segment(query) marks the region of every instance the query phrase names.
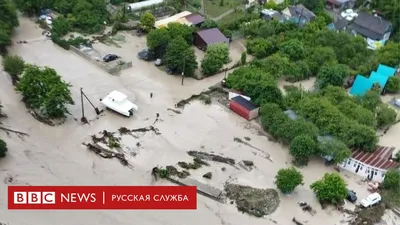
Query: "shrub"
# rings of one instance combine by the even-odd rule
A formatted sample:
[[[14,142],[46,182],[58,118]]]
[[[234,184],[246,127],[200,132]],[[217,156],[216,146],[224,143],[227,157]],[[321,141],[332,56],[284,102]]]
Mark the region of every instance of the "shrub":
[[[294,168],[292,167],[290,168],[284,169],[280,169],[275,177],[276,179],[275,183],[276,183],[278,189],[282,191],[283,193],[288,194],[292,192],[299,184],[303,185],[303,175],[298,171]]]

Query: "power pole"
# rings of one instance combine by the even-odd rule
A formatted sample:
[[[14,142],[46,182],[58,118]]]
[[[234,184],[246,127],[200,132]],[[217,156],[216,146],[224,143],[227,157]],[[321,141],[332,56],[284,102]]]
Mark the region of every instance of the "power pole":
[[[80,89],[81,99],[82,115],[81,122],[84,123],[88,123],[88,122],[84,114],[84,110],[83,97],[87,98],[86,99],[91,105],[95,110],[96,114],[99,115],[101,113],[99,109],[93,105],[91,101],[89,99],[85,94],[83,91],[83,90],[82,86]]]
[[[183,87],[184,83],[184,76],[185,66],[186,56],[184,56],[184,61],[183,65],[182,76],[181,84]]]

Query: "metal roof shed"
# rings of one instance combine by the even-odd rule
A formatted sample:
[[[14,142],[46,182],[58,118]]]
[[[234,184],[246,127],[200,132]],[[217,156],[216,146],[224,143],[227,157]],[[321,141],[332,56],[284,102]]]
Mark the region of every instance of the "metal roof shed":
[[[373,82],[370,80],[361,75],[357,75],[357,76],[352,87],[350,91],[350,94],[354,96],[362,96],[373,87]]]
[[[201,30],[195,33],[194,38],[194,42],[193,44],[197,46],[200,49],[205,49],[208,45],[220,43],[229,43],[229,39],[225,37],[223,33],[217,28],[213,28],[209,29]]]
[[[369,79],[373,84],[378,83],[380,86],[382,91],[385,86],[387,82],[389,77],[381,74],[374,71],[372,71],[370,76]]]
[[[143,8],[152,6],[163,3],[165,1],[163,0],[146,0],[148,1],[143,1],[130,4],[127,5],[128,10],[133,11],[137,11]]]
[[[394,76],[396,72],[396,69],[392,67],[387,66],[382,64],[379,64],[377,71],[379,73],[386,76],[391,77],[389,76]]]
[[[233,98],[232,99],[229,104],[230,109],[244,118],[248,120],[251,120],[257,117],[258,117],[259,111],[259,107],[255,105],[246,99],[239,95]]]

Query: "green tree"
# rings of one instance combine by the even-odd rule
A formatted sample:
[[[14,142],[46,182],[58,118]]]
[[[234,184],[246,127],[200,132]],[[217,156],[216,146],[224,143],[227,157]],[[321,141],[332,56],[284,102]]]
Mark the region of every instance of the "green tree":
[[[71,24],[69,20],[63,16],[59,16],[53,20],[52,27],[52,32],[53,36],[55,34],[61,36],[59,37],[66,35],[71,29]]]
[[[306,55],[306,51],[304,45],[300,40],[294,39],[290,39],[290,40],[282,44],[281,48],[280,46],[280,53],[281,51],[282,55],[286,55],[290,60],[295,61],[303,59]]]
[[[201,63],[201,65],[202,73],[206,76],[212,75],[218,72],[223,66],[223,62],[218,58],[214,57],[216,55],[208,55],[206,54]]]
[[[389,41],[384,47],[380,48],[377,52],[377,61],[380,63],[390,66],[394,67],[399,65],[400,59],[400,43],[395,42],[391,42]]]
[[[277,8],[277,3],[273,0],[269,0],[264,4],[264,8],[269,9],[271,9],[276,10]]]
[[[347,146],[342,142],[338,140],[334,139],[324,139],[321,141],[319,141],[318,147],[319,153],[325,156],[331,156],[334,164],[337,164],[341,163],[345,160],[351,156],[351,152]]]
[[[165,62],[168,67],[175,70],[180,73],[184,70],[184,76],[193,76],[195,71],[198,66],[195,55],[193,50],[182,37],[178,37],[171,40],[166,50],[166,53],[164,59]]]
[[[68,111],[65,105],[68,104],[74,104],[69,88],[71,85],[64,82],[54,69],[46,67],[42,69],[34,65],[26,65],[24,72],[17,86],[17,90],[22,94],[24,100],[30,107],[41,110],[42,114],[50,118],[63,118]]]
[[[275,184],[276,183],[278,189],[282,191],[283,193],[288,194],[292,192],[299,185],[303,185],[303,175],[293,167],[289,168],[283,169],[280,169],[278,172],[275,178],[276,178]]]
[[[369,90],[371,91],[366,92],[366,94],[360,97],[357,97],[358,102],[365,108],[366,108],[374,112],[375,112],[378,106],[381,102],[379,93],[373,90]]]
[[[140,20],[140,28],[144,30],[146,32],[148,32],[154,28],[154,25],[156,20],[154,16],[151,12],[147,11],[141,15]]]
[[[396,93],[400,92],[400,77],[395,76],[391,76],[391,78],[390,76],[385,87],[387,91],[387,92],[392,93]]]
[[[299,0],[298,3],[300,3],[304,5],[304,6],[310,10],[315,12],[322,11],[324,8],[325,3],[324,0]]]
[[[242,52],[241,57],[241,62],[240,60],[241,64],[241,65],[245,65],[247,61],[247,53],[246,52]]]
[[[334,65],[337,63],[335,51],[330,47],[328,47],[318,46],[310,49],[311,53],[307,58],[307,62],[311,71],[314,75],[318,74],[319,71],[321,67],[325,64],[330,65]]]
[[[256,38],[248,41],[246,45],[248,53],[258,58],[263,58],[268,56],[276,52],[276,49],[272,42],[266,39],[262,38]]]
[[[24,70],[25,62],[22,58],[16,55],[14,56],[6,56],[3,58],[3,62],[2,62],[4,70],[5,71],[12,77],[13,81],[18,81],[20,76]]]
[[[317,76],[319,87],[322,88],[329,86],[327,85],[339,86],[343,86],[344,80],[345,78],[349,76],[349,71],[347,66],[342,64],[338,64],[334,65],[330,65],[330,66],[326,65],[321,68]]]
[[[391,125],[395,123],[396,121],[397,116],[397,112],[391,108],[387,105],[382,103],[382,104],[379,105],[377,113],[377,127],[379,128],[383,128]]]
[[[178,22],[168,23],[168,30],[172,41],[173,40],[181,37],[188,43],[186,44],[192,45],[193,37],[193,29],[190,27],[184,24],[176,23]]]
[[[159,28],[161,29],[157,29],[151,30],[147,36],[147,45],[149,49],[153,50],[157,57],[160,58],[164,55],[169,42],[171,40],[169,32],[167,28]]]
[[[1,139],[0,140],[0,158],[5,157],[8,150],[7,148],[7,144]]]
[[[312,137],[305,135],[300,135],[296,137],[295,137],[291,143],[289,149],[290,153],[294,158],[294,162],[296,165],[303,166],[308,164],[309,158],[311,156],[316,152],[316,149],[317,145],[315,141]]]
[[[206,19],[201,25],[200,27],[201,29],[205,29],[218,28],[218,25],[214,20],[210,19]]]
[[[0,18],[0,53],[2,53],[6,52],[6,46],[7,46],[12,42],[10,42],[12,34],[13,28],[19,26],[16,9],[13,2],[10,0],[4,0],[0,2],[0,13],[1,11]]]
[[[396,191],[398,193],[400,193],[400,173],[394,169],[390,169],[392,170],[387,171],[385,175],[384,182],[383,180],[382,186],[384,189],[388,189]]]
[[[346,183],[340,175],[336,173],[326,173],[323,178],[311,184],[310,186],[316,195],[317,198],[322,202],[326,202],[335,204],[339,204],[342,200],[346,198],[347,194],[347,185]]]

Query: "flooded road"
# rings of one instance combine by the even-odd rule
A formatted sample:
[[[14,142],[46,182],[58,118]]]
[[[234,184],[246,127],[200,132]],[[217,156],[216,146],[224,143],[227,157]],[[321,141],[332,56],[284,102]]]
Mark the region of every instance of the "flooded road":
[[[201,175],[209,171],[200,169],[191,175],[205,183],[221,188],[228,179],[233,182],[260,188],[274,188],[274,176],[279,169],[290,166],[291,158],[286,147],[270,141],[266,137],[261,135],[244,120],[218,103],[207,105],[197,101],[187,105],[180,115],[167,110],[182,99],[198,93],[221,80],[224,74],[201,80],[185,79],[185,84],[181,86],[180,77],[169,76],[159,70],[150,63],[139,61],[136,57],[138,50],[144,47],[144,39],[133,41],[118,51],[126,51],[126,57],[131,56],[133,67],[124,71],[118,76],[108,74],[76,55],[60,48],[48,40],[41,39],[41,30],[30,20],[22,18],[14,40],[36,40],[25,44],[16,44],[10,49],[10,53],[19,55],[29,63],[52,67],[68,82],[74,85],[71,89],[76,105],[69,107],[71,114],[64,125],[51,127],[37,121],[28,112],[21,100],[21,96],[15,92],[8,75],[0,71],[0,99],[9,118],[2,121],[5,126],[28,133],[30,137],[20,137],[0,131],[0,136],[8,143],[9,155],[0,162],[0,221],[9,225],[114,225],[239,225],[247,224],[258,225],[292,225],[291,220],[293,216],[309,225],[336,225],[342,219],[342,215],[334,209],[321,209],[308,185],[334,169],[324,166],[321,160],[317,159],[310,162],[309,166],[301,170],[305,178],[305,185],[300,187],[290,196],[281,196],[280,206],[275,213],[262,219],[240,213],[233,205],[218,203],[202,196],[198,195],[198,209],[194,211],[25,211],[7,211],[7,185],[172,185],[162,181],[155,183],[150,174],[150,169],[157,165],[164,166],[191,159],[185,152],[191,150],[200,150],[231,157],[239,161],[244,159],[253,161],[257,168],[249,172],[228,167],[225,172],[221,172],[221,165],[212,165],[213,179],[209,180],[202,179]],[[156,117],[156,113],[160,113],[160,121],[155,125],[162,135],[147,133],[139,138],[141,145],[136,156],[129,160],[134,163],[132,169],[122,166],[118,160],[104,160],[86,149],[81,143],[89,140],[90,136],[103,130],[114,131],[123,126],[132,129],[151,125]],[[131,118],[125,118],[115,113],[107,111],[97,119],[89,103],[85,102],[86,116],[90,124],[83,125],[79,122],[81,115],[79,92],[81,86],[90,99],[98,106],[100,99],[113,90],[118,90],[124,93],[139,106],[139,111]],[[255,154],[253,149],[232,140],[236,137],[240,138],[249,137],[250,143],[271,155],[272,162]],[[360,179],[346,173],[345,178],[353,189],[357,189],[360,197],[367,194],[365,185],[357,183]],[[318,211],[313,217],[297,206],[297,201],[307,201]],[[154,98],[149,97],[150,92],[154,93]],[[123,143],[130,146],[135,143]]]

